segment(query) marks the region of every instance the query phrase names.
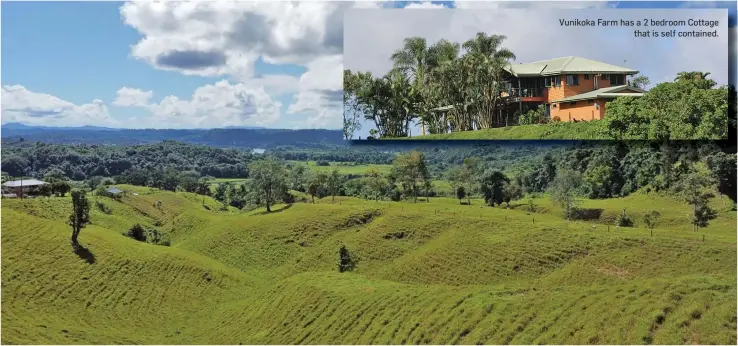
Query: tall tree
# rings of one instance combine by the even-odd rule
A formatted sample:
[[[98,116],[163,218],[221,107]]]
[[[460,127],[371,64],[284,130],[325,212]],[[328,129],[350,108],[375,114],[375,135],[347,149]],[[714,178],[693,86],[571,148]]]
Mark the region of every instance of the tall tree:
[[[339,194],[343,182],[343,178],[339,172],[338,169],[334,169],[328,177],[327,180],[327,188],[332,198],[332,202],[335,202],[335,196]]]
[[[551,196],[552,202],[564,209],[565,216],[568,221],[570,219],[578,203],[578,197],[583,181],[581,174],[579,172],[568,169],[563,169],[558,171],[549,189]]]
[[[483,195],[485,202],[490,206],[494,207],[495,204],[500,205],[503,203],[504,199],[503,189],[506,184],[509,184],[510,180],[506,175],[499,171],[495,170],[487,170],[481,179],[480,189]]]
[[[406,186],[406,190],[409,191],[413,198],[416,203],[420,184],[424,184],[425,180],[430,180],[430,175],[425,160],[424,154],[416,150],[414,150],[406,154],[399,154],[393,162],[392,173],[397,180]]]
[[[697,231],[699,227],[706,227],[709,223],[709,221],[717,217],[717,213],[710,205],[710,200],[715,196],[712,192],[715,184],[714,180],[708,171],[703,166],[695,165],[689,173],[681,178],[678,185],[675,188],[685,201],[692,207],[691,220],[693,227],[693,231]]]
[[[263,159],[252,161],[248,166],[252,183],[254,188],[252,189],[258,198],[259,202],[265,204],[267,212],[271,212],[270,206],[282,196],[286,191],[286,172],[284,166],[278,159],[272,157],[268,157]]]
[[[71,241],[74,246],[79,246],[78,239],[79,234],[84,227],[90,222],[90,218],[89,214],[90,206],[89,202],[84,191],[80,190],[75,190],[71,192],[72,202],[72,212],[68,220],[68,224],[72,227],[73,233],[72,231]]]

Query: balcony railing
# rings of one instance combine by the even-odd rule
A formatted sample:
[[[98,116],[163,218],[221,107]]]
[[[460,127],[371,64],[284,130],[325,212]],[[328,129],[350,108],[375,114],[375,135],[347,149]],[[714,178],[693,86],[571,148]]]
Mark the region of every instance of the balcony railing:
[[[506,91],[507,95],[511,97],[544,97],[544,88],[511,88]]]

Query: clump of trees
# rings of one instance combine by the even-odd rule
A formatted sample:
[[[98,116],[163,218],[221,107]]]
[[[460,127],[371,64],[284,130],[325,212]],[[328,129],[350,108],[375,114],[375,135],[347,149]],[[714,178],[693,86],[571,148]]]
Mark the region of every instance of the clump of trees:
[[[423,37],[410,37],[405,39],[403,47],[392,54],[394,68],[384,76],[376,77],[368,72],[344,71],[344,99],[346,111],[344,115],[344,137],[350,140],[358,127],[362,117],[375,123],[377,137],[408,137],[411,122],[416,121],[430,133],[443,133],[493,127],[505,123],[498,111],[504,87],[503,80],[504,70],[516,56],[501,44],[507,38],[502,35],[490,35],[480,32],[462,44],[443,39],[429,46]],[[446,112],[434,112],[430,110],[442,106],[454,106]]]
[[[126,232],[122,234],[140,242],[146,242],[157,245],[170,246],[171,242],[166,236],[166,235],[153,228],[146,228],[141,225],[137,223],[133,226]]]
[[[705,139],[710,140],[725,139],[728,132],[729,119],[728,115],[729,101],[729,93],[736,93],[727,86],[716,87],[717,83],[707,77],[709,73],[694,71],[692,72],[680,72],[673,82],[661,83],[652,88],[644,95],[638,98],[622,97],[608,103],[604,119],[600,122],[603,138],[626,139],[674,140],[687,139]]]

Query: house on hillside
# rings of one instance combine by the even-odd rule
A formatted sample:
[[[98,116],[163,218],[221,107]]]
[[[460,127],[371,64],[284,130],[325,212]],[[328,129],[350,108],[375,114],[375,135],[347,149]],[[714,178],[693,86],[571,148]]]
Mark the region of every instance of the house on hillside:
[[[599,120],[604,117],[607,102],[621,96],[641,96],[647,91],[627,85],[627,76],[638,74],[637,70],[574,56],[536,62],[510,65],[506,70],[506,85],[503,93],[504,113],[513,114],[516,110],[521,114],[535,109],[542,104],[545,108],[545,114],[552,120],[557,118],[562,121],[580,121]]]
[[[39,187],[47,183],[46,182],[34,179],[22,179],[18,180],[8,181],[2,184],[2,191],[3,197],[13,198],[10,196],[14,195],[21,198],[25,195],[34,195]]]
[[[123,195],[124,195],[124,191],[119,189],[119,188],[112,186],[105,189],[106,193],[112,197],[119,197]]]

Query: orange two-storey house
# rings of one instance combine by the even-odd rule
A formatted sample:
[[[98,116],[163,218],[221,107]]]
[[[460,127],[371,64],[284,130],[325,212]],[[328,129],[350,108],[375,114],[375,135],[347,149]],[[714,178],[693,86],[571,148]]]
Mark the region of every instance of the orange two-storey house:
[[[553,120],[570,121],[585,121],[602,119],[605,114],[606,103],[619,96],[641,96],[647,91],[627,85],[627,76],[637,74],[637,70],[613,65],[584,58],[571,56],[524,64],[513,64],[506,69],[508,82],[506,86],[507,92],[502,93],[506,100],[508,114],[517,111],[522,114],[544,104],[546,114]]]

